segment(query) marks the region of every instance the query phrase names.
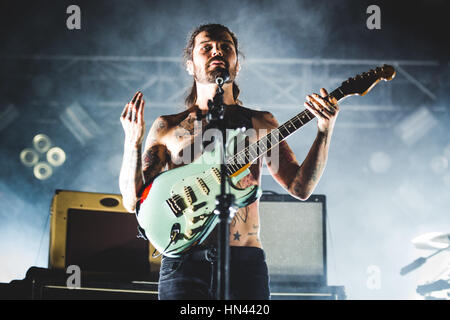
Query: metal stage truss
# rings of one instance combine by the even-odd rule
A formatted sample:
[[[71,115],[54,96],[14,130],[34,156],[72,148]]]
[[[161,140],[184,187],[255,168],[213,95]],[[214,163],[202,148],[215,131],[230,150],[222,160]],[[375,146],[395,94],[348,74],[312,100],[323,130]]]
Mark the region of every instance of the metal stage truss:
[[[444,114],[448,114],[448,109],[442,96],[449,90],[449,62],[408,60],[299,59],[249,59],[242,60],[242,69],[237,80],[242,90],[241,99],[246,106],[276,113],[293,115],[296,110],[304,110],[303,103],[306,94],[318,91],[320,87],[334,89],[347,78],[384,64],[390,64],[396,67],[397,73],[396,79],[387,85],[380,85],[363,99],[349,99],[340,103],[348,110],[354,111],[339,122],[339,127],[356,128],[389,128],[395,126],[396,122],[419,106],[424,106],[439,119]],[[3,55],[0,59],[10,66],[2,76],[19,80],[47,82],[52,89],[52,93],[29,96],[28,103],[35,108],[42,106],[63,106],[74,102],[74,99],[88,110],[93,110],[101,116],[104,124],[118,123],[118,115],[129,97],[137,90],[143,91],[150,105],[155,111],[151,115],[175,113],[183,110],[183,99],[192,82],[183,67],[181,57],[135,56],[46,55],[23,55],[7,56]],[[42,118],[35,121],[48,122],[53,120]],[[51,94],[54,92],[64,92],[65,94]],[[27,70],[22,72],[24,64]],[[21,72],[13,72],[17,68]],[[33,86],[39,88],[39,84]]]

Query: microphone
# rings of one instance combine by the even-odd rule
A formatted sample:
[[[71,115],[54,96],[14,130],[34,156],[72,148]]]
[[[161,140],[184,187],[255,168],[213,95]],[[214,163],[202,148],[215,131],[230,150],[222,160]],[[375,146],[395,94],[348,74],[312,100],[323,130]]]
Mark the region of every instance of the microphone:
[[[226,69],[221,69],[216,78],[215,82],[220,86],[221,86],[229,80],[230,76],[229,71]]]

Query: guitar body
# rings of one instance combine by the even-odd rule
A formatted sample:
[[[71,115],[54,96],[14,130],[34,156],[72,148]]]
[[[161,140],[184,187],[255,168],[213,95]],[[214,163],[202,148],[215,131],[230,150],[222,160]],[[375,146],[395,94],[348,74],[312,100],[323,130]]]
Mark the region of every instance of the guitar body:
[[[191,164],[166,171],[160,174],[149,184],[144,187],[141,193],[141,198],[137,206],[137,219],[140,226],[145,232],[146,236],[158,251],[169,257],[177,257],[194,245],[203,242],[218,223],[218,215],[213,212],[216,207],[216,198],[220,193],[220,162],[221,146],[216,144],[215,148],[205,152]],[[259,198],[262,192],[259,186],[255,185],[243,189],[236,187],[235,183],[251,172],[247,169],[238,176],[231,179],[227,186],[227,192],[233,194],[235,198],[234,205],[240,208],[250,204]],[[227,137],[229,150],[233,150],[232,146],[240,132],[238,128]]]

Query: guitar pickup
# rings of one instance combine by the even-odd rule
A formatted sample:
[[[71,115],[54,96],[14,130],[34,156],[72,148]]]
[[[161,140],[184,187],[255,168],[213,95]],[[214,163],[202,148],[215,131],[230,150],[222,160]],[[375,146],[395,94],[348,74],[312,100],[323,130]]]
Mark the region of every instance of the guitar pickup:
[[[206,195],[208,195],[210,191],[203,179],[199,178],[196,179],[198,185],[199,185],[201,191]]]
[[[181,217],[179,216],[183,215],[183,210],[186,209],[185,203],[181,197],[177,195],[174,196],[166,200],[166,202],[169,206],[172,211],[176,217]]]
[[[184,187],[184,192],[185,198],[186,198],[189,205],[191,205],[193,203],[197,200],[195,196],[195,194],[192,188],[193,187],[187,186]]]
[[[215,167],[214,167],[210,170],[212,171],[212,175],[219,185],[221,182],[221,175],[219,169]]]

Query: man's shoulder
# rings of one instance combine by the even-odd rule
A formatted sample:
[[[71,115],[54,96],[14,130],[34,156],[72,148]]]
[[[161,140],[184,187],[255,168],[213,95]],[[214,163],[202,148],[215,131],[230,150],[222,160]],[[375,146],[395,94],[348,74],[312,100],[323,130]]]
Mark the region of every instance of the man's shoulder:
[[[262,118],[269,117],[273,116],[271,112],[263,110],[257,107],[251,107],[240,105],[236,105],[240,108],[241,108],[247,112],[253,117],[258,118]]]
[[[277,127],[278,125],[277,121],[274,116],[270,111],[261,110],[258,108],[252,108],[248,107],[240,106],[250,113],[254,121],[258,121],[262,127],[268,127],[272,128],[273,127]]]
[[[188,109],[177,113],[160,115],[155,121],[155,122],[159,122],[164,124],[165,126],[169,128],[175,126],[188,117],[191,111]]]

